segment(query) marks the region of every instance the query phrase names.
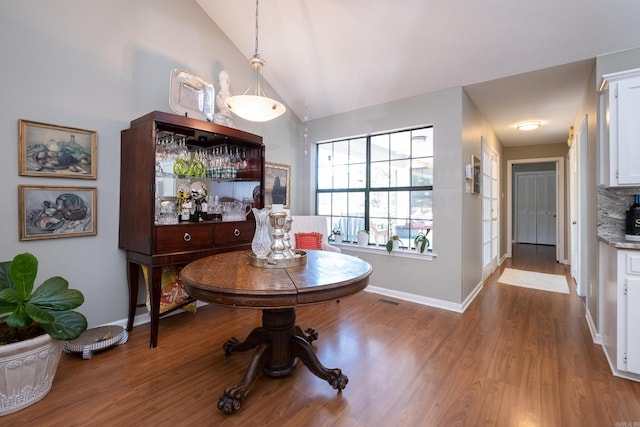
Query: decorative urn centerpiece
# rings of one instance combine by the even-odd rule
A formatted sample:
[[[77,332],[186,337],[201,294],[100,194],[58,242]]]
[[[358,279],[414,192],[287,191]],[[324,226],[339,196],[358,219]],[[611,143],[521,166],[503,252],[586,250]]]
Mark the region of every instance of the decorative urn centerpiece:
[[[251,265],[258,267],[273,268],[282,268],[306,264],[307,259],[305,251],[297,250],[292,247],[289,233],[293,219],[287,212],[283,210],[282,205],[274,205],[270,208],[266,208],[259,210],[253,209],[256,220],[256,229],[252,243],[252,251],[249,256]],[[269,234],[269,229],[267,225],[267,216],[271,231]]]

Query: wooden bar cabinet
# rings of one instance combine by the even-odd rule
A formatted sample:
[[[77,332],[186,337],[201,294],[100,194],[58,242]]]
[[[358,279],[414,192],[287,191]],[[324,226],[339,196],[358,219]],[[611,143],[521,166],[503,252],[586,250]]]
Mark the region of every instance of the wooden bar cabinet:
[[[126,253],[129,300],[127,330],[132,329],[137,308],[146,304],[137,304],[142,267],[146,268],[151,324],[150,347],[157,347],[159,321],[161,317],[194,301],[190,299],[162,313],[160,300],[163,267],[172,266],[180,267],[202,257],[229,251],[249,249],[256,225],[250,207],[262,208],[264,197],[264,167],[265,147],[260,136],[209,122],[178,115],[154,111],[130,122],[130,128],[121,132],[121,169],[120,192],[119,246]],[[184,201],[203,188],[207,198],[199,199],[194,213],[194,202],[182,221],[177,222],[183,212]],[[238,205],[243,207],[243,216],[237,216]],[[228,214],[231,208],[236,208],[235,215]]]

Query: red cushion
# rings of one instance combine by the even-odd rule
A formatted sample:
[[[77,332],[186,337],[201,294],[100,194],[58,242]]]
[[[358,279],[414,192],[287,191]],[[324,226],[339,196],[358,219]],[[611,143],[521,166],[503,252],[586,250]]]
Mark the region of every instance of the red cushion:
[[[307,233],[295,233],[296,249],[322,250],[323,237],[322,233],[314,232]]]

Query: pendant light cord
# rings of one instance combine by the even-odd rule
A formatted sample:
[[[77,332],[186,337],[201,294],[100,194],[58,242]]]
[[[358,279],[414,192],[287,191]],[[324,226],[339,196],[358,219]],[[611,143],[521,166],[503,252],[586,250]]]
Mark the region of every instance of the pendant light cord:
[[[255,30],[255,52],[254,57],[259,57],[258,50],[258,4],[259,0],[256,0],[256,11],[255,15],[256,19]]]

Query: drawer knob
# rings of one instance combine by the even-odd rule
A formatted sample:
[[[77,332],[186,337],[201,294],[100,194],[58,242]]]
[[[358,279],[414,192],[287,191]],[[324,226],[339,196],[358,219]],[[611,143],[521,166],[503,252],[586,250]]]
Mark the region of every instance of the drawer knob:
[[[183,238],[185,242],[189,242],[191,239],[192,238],[190,234],[186,232],[185,231]]]
[[[239,235],[240,237],[240,230],[236,228],[234,230],[234,236],[238,237]]]

